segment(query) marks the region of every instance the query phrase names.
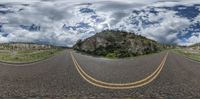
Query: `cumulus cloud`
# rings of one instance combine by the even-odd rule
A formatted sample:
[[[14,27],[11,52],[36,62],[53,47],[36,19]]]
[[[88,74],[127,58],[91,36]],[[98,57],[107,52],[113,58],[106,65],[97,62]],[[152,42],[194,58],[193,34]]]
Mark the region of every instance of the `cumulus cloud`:
[[[0,0],[0,43],[9,42],[30,42],[45,43],[52,44],[60,46],[73,46],[77,40],[87,38],[102,30],[111,29],[121,30],[133,32],[146,37],[163,43],[186,44],[192,44],[200,42],[199,40],[199,35],[200,31],[193,31],[191,27],[195,24],[199,23],[200,15],[192,14],[194,16],[182,15],[184,11],[194,10],[191,8],[193,7],[187,8],[188,6],[192,6],[199,9],[200,5],[193,5],[196,4],[200,4],[198,1],[194,0],[170,0],[167,2],[163,0],[123,0],[123,2],[120,0],[112,0],[108,1],[100,0],[76,0],[72,1],[54,0],[34,0],[30,2],[27,0]],[[196,28],[200,27],[196,24]],[[195,38],[195,42],[191,40]],[[195,13],[199,13],[197,10]],[[185,30],[189,31],[191,32],[186,32]],[[190,18],[184,17],[186,16]]]
[[[178,41],[180,45],[186,45],[187,46],[198,43],[200,42],[200,33],[193,33],[191,37],[190,35],[190,37],[186,39],[184,37],[184,42],[181,40],[176,40]]]

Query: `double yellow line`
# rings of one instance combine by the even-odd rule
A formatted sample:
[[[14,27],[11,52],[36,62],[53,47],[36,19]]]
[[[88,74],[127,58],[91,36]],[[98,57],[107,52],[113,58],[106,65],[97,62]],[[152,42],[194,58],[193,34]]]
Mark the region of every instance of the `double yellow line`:
[[[166,61],[168,55],[168,51],[167,53],[164,57],[160,64],[156,69],[155,71],[145,78],[141,80],[133,82],[125,83],[110,83],[98,80],[87,74],[81,67],[78,63],[73,54],[71,53],[73,52],[70,52],[72,59],[76,68],[78,72],[84,80],[85,80],[89,83],[95,86],[103,88],[112,89],[128,89],[140,87],[148,84],[154,80],[160,73]]]

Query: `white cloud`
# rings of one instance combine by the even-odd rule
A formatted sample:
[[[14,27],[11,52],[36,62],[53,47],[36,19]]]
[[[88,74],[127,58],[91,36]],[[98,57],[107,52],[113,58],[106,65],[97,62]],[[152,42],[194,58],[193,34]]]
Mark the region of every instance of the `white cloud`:
[[[147,37],[161,42],[174,43],[178,43],[182,44],[179,39],[177,35],[186,35],[183,33],[178,32],[188,27],[199,20],[199,16],[195,19],[196,21],[192,22],[188,19],[176,15],[176,11],[172,11],[165,9],[155,7],[169,6],[173,6],[179,4],[187,5],[188,6],[192,4],[198,2],[192,1],[182,0],[174,2],[164,2],[161,0],[132,0],[134,1],[127,0],[123,0],[123,4],[120,0],[113,0],[109,1],[99,0],[92,4],[86,4],[89,2],[95,2],[92,0],[91,1],[85,0],[77,0],[73,1],[75,3],[68,3],[72,1],[63,1],[48,0],[42,1],[36,0],[28,3],[30,5],[21,5],[20,3],[14,4],[9,4],[9,7],[7,9],[13,10],[15,13],[4,14],[0,14],[0,23],[5,23],[2,28],[3,32],[2,33],[0,31],[0,42],[9,42],[13,41],[30,42],[43,42],[52,44],[57,45],[68,46],[72,46],[79,39],[84,39],[93,35],[105,29],[118,29],[135,32],[142,35]],[[41,27],[40,31],[29,31],[20,27],[20,25],[30,26],[34,24]],[[158,12],[158,14],[150,13],[151,8]],[[15,2],[15,0],[3,0],[2,2]],[[145,24],[145,20],[153,23],[155,24]],[[138,13],[133,13],[133,10],[140,11],[139,15]],[[23,2],[23,0],[16,0],[16,2]],[[9,34],[6,36],[1,36],[5,33]],[[80,2],[88,2],[84,4],[80,4]],[[65,29],[63,29],[64,23],[65,25]],[[28,2],[28,0],[24,0],[27,2]],[[2,10],[0,7],[0,11]],[[190,42],[190,40],[187,41]]]
[[[185,42],[183,42],[180,40],[178,40],[178,41],[180,45],[186,45],[187,46],[192,45],[198,43],[200,43],[200,33],[199,32],[197,33],[192,34],[192,36],[187,39],[185,39]]]
[[[148,38],[159,41],[165,43],[176,43],[178,38],[177,35],[180,33],[178,32],[186,28],[191,24],[190,20],[186,18],[182,18],[178,16],[177,16],[175,11],[169,11],[156,9],[160,12],[159,13],[155,15],[148,12],[142,12],[138,15],[139,14],[132,14],[124,19],[121,23],[120,21],[115,28],[120,28],[118,27],[122,26],[122,30],[132,31],[147,37]],[[146,25],[146,23],[144,23],[144,21],[155,22],[155,24]]]
[[[154,26],[154,25],[150,27],[143,30],[143,34],[147,36],[148,37],[149,37],[158,41],[171,43],[175,43],[177,39],[177,36],[178,32],[184,29],[190,25],[191,24],[189,20],[185,18],[181,18],[176,16],[173,15],[175,15],[174,12],[170,12],[170,11],[166,13],[160,13],[158,16],[158,17],[162,16],[163,17],[163,21],[159,23],[160,24]],[[157,17],[157,16],[153,16],[156,17]]]
[[[200,41],[200,33],[194,33],[188,40],[189,43],[194,43],[192,44],[199,43]]]

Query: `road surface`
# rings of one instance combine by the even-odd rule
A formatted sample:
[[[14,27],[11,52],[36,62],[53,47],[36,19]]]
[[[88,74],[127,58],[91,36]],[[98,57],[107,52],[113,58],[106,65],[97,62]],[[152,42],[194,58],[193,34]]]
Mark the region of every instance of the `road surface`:
[[[114,59],[96,58],[89,56],[83,55],[70,50],[67,50],[62,53],[46,60],[34,63],[26,64],[10,64],[0,63],[0,99],[9,99],[7,98],[14,99],[62,99],[81,98],[85,99],[92,98],[94,99],[99,98],[109,99],[113,98],[117,99],[119,98],[126,99],[124,98],[154,99],[158,98],[159,99],[200,99],[200,63],[188,59],[179,55],[175,54],[171,52],[163,52],[156,54],[141,56],[136,58],[120,59]]]

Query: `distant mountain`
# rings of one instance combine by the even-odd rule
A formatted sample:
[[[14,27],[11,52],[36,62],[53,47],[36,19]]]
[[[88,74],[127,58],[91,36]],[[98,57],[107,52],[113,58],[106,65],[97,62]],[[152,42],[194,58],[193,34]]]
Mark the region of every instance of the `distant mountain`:
[[[3,50],[7,49],[10,50],[10,49],[14,50],[21,49],[42,49],[40,50],[45,49],[60,48],[68,48],[66,47],[60,46],[56,46],[48,44],[44,44],[43,42],[43,44],[39,43],[35,43],[21,42],[11,42],[9,43],[0,43],[0,50],[5,49]]]
[[[13,49],[11,50],[25,49],[42,49],[40,50],[44,49],[46,49],[57,48],[55,46],[43,44],[29,43],[24,43],[20,42],[16,43],[18,42],[14,42],[12,43],[0,43],[0,50],[9,50]]]
[[[106,30],[86,39],[82,41],[80,40],[75,44],[73,48],[76,50],[90,54],[94,55],[110,57],[116,57],[120,58],[123,57],[127,57],[141,55],[158,52],[159,51],[163,48],[163,46],[155,41],[148,39],[145,37],[138,35],[133,34],[135,33],[131,33],[119,31]]]
[[[193,46],[200,46],[200,43],[196,43],[198,44],[190,45]]]

